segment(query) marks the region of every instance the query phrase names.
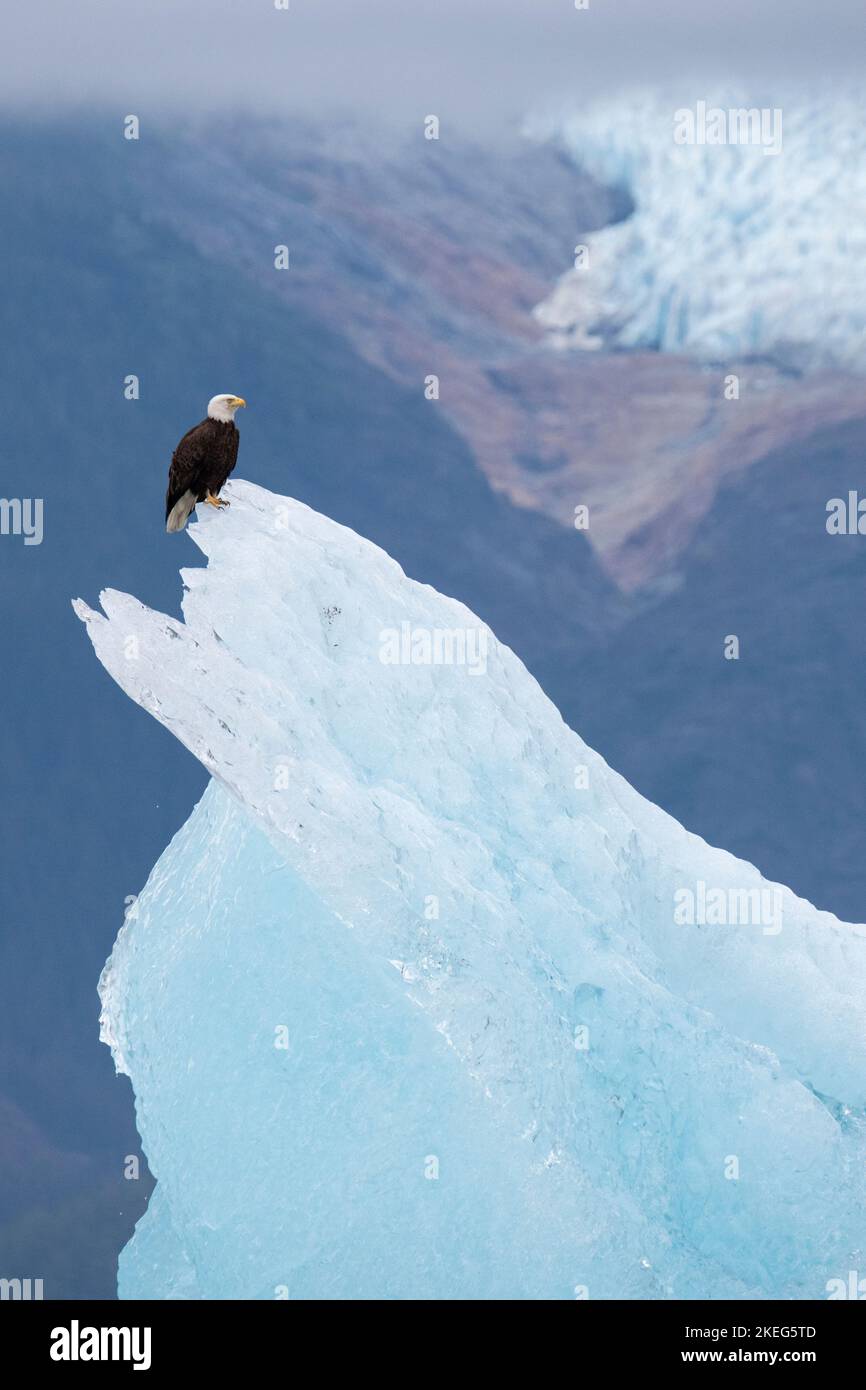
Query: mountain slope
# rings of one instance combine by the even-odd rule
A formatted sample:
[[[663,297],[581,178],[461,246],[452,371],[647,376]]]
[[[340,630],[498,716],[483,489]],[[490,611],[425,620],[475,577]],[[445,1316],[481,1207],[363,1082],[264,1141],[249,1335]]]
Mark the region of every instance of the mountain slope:
[[[812,900],[851,917],[860,917],[866,897],[866,828],[863,821],[863,772],[866,762],[863,692],[866,687],[866,645],[862,617],[866,604],[866,555],[863,536],[827,534],[827,502],[861,491],[866,422],[861,420],[804,438],[799,445],[774,452],[724,486],[685,551],[670,591],[631,620],[617,637],[609,665],[593,665],[572,683],[583,729],[639,789],[707,836],[754,860],[767,875],[783,879]],[[739,660],[725,660],[724,643],[729,633],[740,638]]]

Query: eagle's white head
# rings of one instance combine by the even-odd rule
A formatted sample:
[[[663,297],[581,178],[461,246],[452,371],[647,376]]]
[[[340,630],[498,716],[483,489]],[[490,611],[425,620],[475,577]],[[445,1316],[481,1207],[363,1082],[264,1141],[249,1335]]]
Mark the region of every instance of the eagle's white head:
[[[215,420],[226,423],[232,423],[237,409],[246,405],[245,399],[232,394],[220,394],[212,397],[208,404],[207,413],[209,418]]]

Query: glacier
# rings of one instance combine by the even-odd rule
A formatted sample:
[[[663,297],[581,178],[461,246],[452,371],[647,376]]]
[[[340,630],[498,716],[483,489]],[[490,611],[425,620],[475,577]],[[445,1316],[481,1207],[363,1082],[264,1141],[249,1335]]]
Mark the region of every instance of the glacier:
[[[866,930],[821,912],[721,849],[711,848],[637,793],[571,730],[517,657],[462,604],[410,579],[384,551],[300,503],[238,480],[227,485],[230,511],[200,513],[189,533],[208,563],[183,570],[183,622],[108,589],[98,611],[74,601],[100,661],[128,695],[167,727],[212,774],[201,802],[164,852],[125,918],[100,982],[102,1036],[134,1088],[138,1131],[157,1187],[119,1263],[119,1297],[286,1299],[813,1299],[863,1264],[866,1222]],[[413,640],[387,659],[385,637],[408,626]],[[459,659],[472,632],[484,667]]]
[[[751,355],[774,355],[798,367],[866,370],[866,179],[861,102],[855,94],[797,94],[767,106],[735,91],[688,96],[643,88],[585,106],[535,113],[524,125],[529,138],[557,143],[586,173],[628,195],[633,209],[623,220],[576,239],[588,249],[588,263],[567,270],[535,312],[555,347],[642,349],[686,353],[711,361]],[[674,137],[676,111],[697,109],[699,99],[725,112],[738,108],[779,112],[781,152],[767,156],[760,144],[676,144]]]

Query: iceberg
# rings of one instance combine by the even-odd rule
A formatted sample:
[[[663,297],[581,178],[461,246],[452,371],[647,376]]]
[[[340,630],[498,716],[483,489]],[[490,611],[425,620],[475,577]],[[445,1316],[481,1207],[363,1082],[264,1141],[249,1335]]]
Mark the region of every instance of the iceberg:
[[[578,240],[584,250],[534,312],[555,347],[584,349],[608,347],[685,353],[712,361],[769,353],[800,366],[866,370],[866,260],[866,163],[863,158],[863,126],[858,96],[797,94],[770,107],[729,92],[692,100],[647,88],[572,110],[536,114],[526,122],[526,133],[535,140],[557,143],[584,172],[628,195],[633,209],[621,220]],[[679,138],[688,116],[698,129],[695,140],[683,144]]]
[[[119,685],[191,750],[212,775],[204,797],[159,860],[125,919],[100,982],[102,1036],[134,1088],[138,1129],[157,1187],[119,1263],[121,1298],[374,1299],[816,1298],[863,1263],[866,1218],[866,934],[763,879],[756,868],[706,844],[638,794],[570,729],[518,658],[462,604],[410,579],[384,551],[298,502],[240,480],[226,488],[232,509],[200,515],[190,533],[208,564],[183,570],[183,622],[150,610],[128,594],[103,592],[100,613],[75,600],[98,657]]]

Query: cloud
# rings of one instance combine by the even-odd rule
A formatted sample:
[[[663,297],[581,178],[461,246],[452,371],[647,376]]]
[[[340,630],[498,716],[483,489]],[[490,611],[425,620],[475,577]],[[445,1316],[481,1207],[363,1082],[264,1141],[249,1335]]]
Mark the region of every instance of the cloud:
[[[289,11],[278,10],[273,0],[143,0],[128,4],[93,0],[51,0],[37,6],[20,6],[4,18],[4,100],[7,105],[110,104],[149,113],[238,108],[277,113],[305,111],[314,116],[340,110],[363,121],[380,118],[401,123],[431,111],[456,124],[495,126],[547,98],[594,96],[616,84],[661,82],[698,73],[765,83],[818,73],[829,78],[863,63],[866,38],[859,0],[761,0],[728,0],[724,6],[700,7],[690,0],[591,0],[588,11],[576,11],[573,0],[289,0]]]

